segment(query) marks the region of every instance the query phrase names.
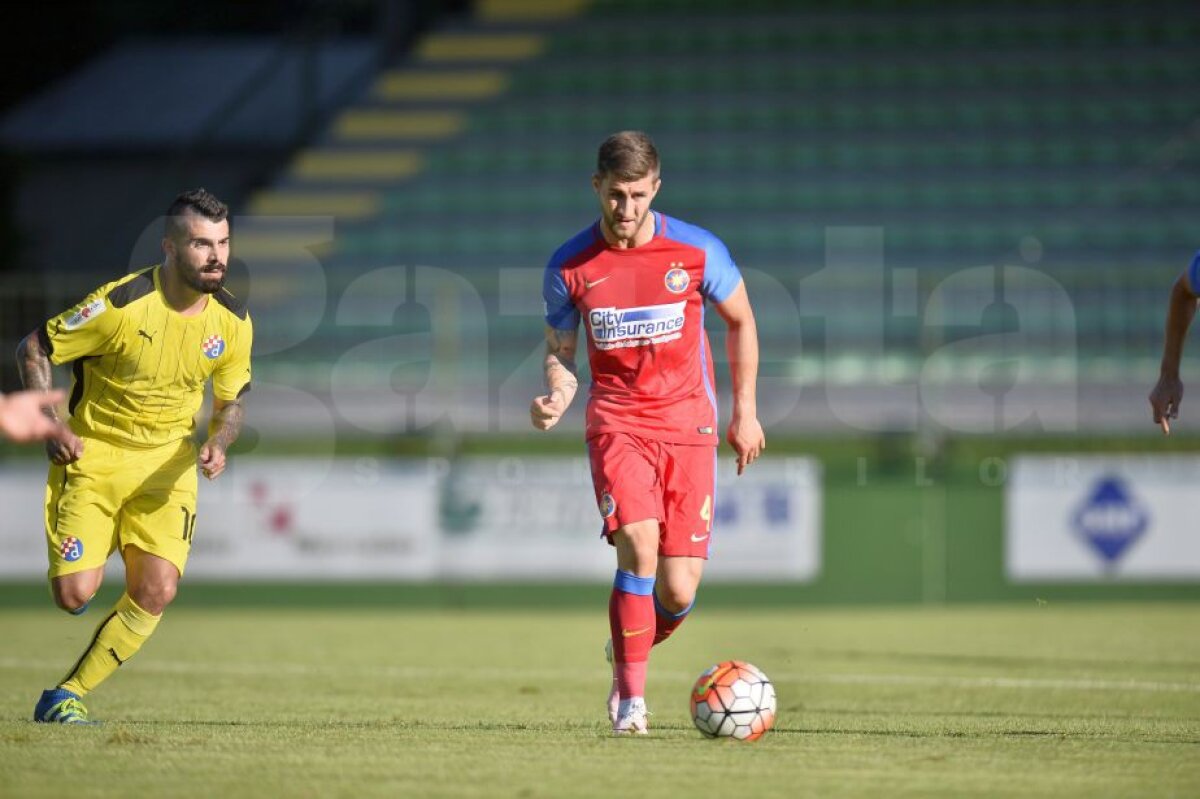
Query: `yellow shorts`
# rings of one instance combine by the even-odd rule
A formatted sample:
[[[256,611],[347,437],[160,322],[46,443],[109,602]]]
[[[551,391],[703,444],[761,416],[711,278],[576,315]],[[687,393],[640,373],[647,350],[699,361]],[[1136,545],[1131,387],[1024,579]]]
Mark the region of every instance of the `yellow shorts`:
[[[132,546],[172,562],[182,576],[194,534],[197,491],[196,448],[189,438],[151,449],[122,448],[94,438],[84,438],[84,452],[77,462],[64,466],[51,464],[47,481],[45,518],[50,578],[101,567],[114,550]]]

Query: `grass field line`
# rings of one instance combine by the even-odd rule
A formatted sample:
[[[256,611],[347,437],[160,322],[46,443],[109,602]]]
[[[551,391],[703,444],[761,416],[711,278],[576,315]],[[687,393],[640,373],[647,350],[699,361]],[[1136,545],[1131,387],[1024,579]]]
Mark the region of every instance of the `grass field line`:
[[[973,688],[977,687],[994,688],[1102,691],[1183,692],[1200,693],[1200,683],[1129,680],[1104,680],[1085,678],[1034,678],[978,677],[888,674],[841,674],[837,675],[814,675],[807,677],[797,675],[794,679],[839,684],[888,685],[922,685]]]
[[[595,673],[573,669],[507,669],[489,666],[449,665],[427,666],[390,666],[372,665],[320,666],[300,663],[224,662],[199,663],[190,661],[173,663],[161,662],[142,662],[135,667],[138,671],[162,674],[207,674],[225,676],[269,677],[282,675],[328,677],[346,677],[348,673],[367,679],[409,679],[436,676],[469,679],[518,679],[524,681],[569,681],[594,679],[603,673],[598,668]],[[1200,683],[1080,678],[1031,678],[880,673],[873,674],[797,672],[781,672],[773,670],[769,676],[776,682],[882,686],[899,686],[1012,689],[1017,690],[1063,690],[1200,693]],[[0,670],[60,672],[64,664],[57,662],[10,658],[0,658]],[[691,679],[698,675],[672,670],[654,670],[655,676],[670,679]]]

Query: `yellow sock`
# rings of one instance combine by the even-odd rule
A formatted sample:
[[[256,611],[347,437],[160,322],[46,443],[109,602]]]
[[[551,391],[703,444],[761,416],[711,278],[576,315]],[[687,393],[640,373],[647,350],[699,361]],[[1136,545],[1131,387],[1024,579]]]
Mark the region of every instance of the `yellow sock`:
[[[82,697],[95,688],[138,651],[155,629],[161,617],[152,615],[137,605],[127,593],[121,596],[110,615],[99,625],[91,643],[69,673],[60,683],[61,687]]]

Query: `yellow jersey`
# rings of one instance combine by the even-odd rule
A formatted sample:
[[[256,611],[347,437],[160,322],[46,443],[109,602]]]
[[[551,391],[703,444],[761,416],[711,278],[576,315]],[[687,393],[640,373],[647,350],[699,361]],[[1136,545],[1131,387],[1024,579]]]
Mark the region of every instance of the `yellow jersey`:
[[[162,291],[159,265],[133,273],[99,288],[78,305],[49,320],[39,332],[42,346],[54,364],[73,362],[73,386],[69,400],[70,424],[77,435],[99,438],[120,446],[157,447],[192,435],[202,402],[205,383],[212,377],[214,397],[230,402],[250,389],[251,375],[252,322],[244,305],[224,288],[212,295],[202,312],[186,318],[168,305]]]

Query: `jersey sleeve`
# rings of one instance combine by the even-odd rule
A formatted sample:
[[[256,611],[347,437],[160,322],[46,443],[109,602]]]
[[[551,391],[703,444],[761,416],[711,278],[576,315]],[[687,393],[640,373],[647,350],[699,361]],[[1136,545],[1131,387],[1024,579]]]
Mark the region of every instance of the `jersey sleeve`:
[[[721,303],[729,297],[741,282],[741,275],[725,245],[714,236],[708,235],[704,243],[705,257],[704,275],[700,289],[704,296],[716,303]]]
[[[236,336],[233,340],[228,358],[222,358],[220,364],[213,373],[213,396],[226,402],[235,400],[250,390],[252,374],[251,357],[253,334],[253,324],[248,312],[244,320],[239,323]]]
[[[580,321],[580,315],[572,300],[561,270],[553,259],[545,270],[543,284],[544,315],[546,323],[551,327],[560,330],[576,330]]]
[[[124,313],[119,309],[112,306],[107,296],[108,285],[88,296],[79,304],[48,320],[39,333],[40,342],[54,364],[59,365],[84,357],[108,354],[118,350]]]
[[[1200,251],[1197,251],[1187,271],[1187,277],[1190,288],[1193,294],[1200,295]]]

